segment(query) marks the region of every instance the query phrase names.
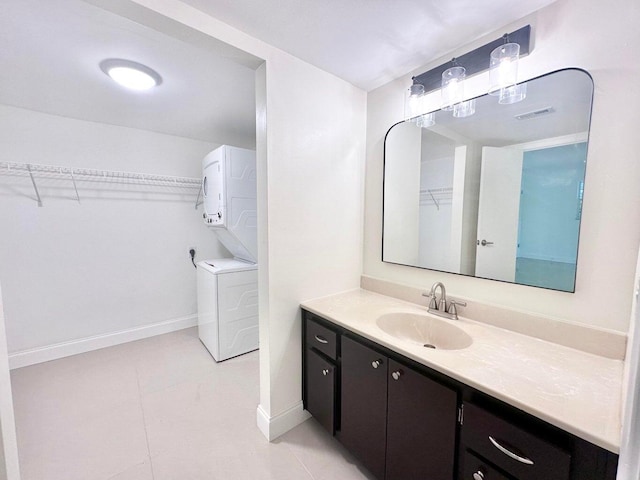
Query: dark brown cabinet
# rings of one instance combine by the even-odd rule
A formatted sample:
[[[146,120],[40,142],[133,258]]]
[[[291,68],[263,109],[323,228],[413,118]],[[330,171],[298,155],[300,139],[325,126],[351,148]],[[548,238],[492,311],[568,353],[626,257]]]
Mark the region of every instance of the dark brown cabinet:
[[[303,404],[319,423],[331,432],[378,480],[615,480],[618,456],[464,384],[409,359],[393,351],[309,312],[303,311]]]
[[[511,480],[511,479],[501,474],[486,462],[478,458],[469,451],[465,451],[463,456],[462,469],[462,474],[460,478],[463,480]]]
[[[317,421],[327,430],[333,434],[335,431],[335,396],[336,370],[334,365],[323,358],[312,350],[308,350],[306,360],[307,396],[306,408]]]
[[[389,480],[419,480],[427,478],[446,480],[454,478],[457,402],[456,392],[348,337],[342,337],[342,368],[341,397],[342,417],[339,439],[377,478]]]
[[[409,368],[394,360],[389,360],[387,428],[386,480],[454,479],[457,415],[457,393],[452,390]]]
[[[337,364],[337,341],[338,337],[335,331],[311,319],[307,319],[303,325],[303,332],[305,347],[303,351],[303,404],[305,409],[328,431],[333,435],[336,429],[338,403],[337,398],[337,384],[339,376],[339,370]]]
[[[519,480],[570,480],[571,454],[560,446],[551,443],[540,437],[529,432],[515,424],[471,403],[464,403],[464,420],[462,428],[462,444],[464,449],[473,451],[479,456]]]
[[[386,357],[367,347],[343,335],[341,346],[341,423],[338,437],[342,444],[357,458],[379,479],[385,478],[385,466],[387,411],[387,380],[388,362]]]

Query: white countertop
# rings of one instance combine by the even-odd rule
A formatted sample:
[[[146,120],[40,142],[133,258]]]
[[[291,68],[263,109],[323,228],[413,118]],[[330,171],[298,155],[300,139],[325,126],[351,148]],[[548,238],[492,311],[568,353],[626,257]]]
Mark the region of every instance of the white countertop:
[[[408,312],[428,315],[427,308],[365,290],[354,290],[328,297],[303,302],[302,307],[396,352],[505,402],[614,453],[619,453],[621,430],[621,402],[623,361],[606,358],[460,317],[458,321],[442,319],[464,330],[473,338],[473,345],[461,350],[432,350],[396,338],[383,332],[376,324],[376,319],[382,314],[394,312]]]

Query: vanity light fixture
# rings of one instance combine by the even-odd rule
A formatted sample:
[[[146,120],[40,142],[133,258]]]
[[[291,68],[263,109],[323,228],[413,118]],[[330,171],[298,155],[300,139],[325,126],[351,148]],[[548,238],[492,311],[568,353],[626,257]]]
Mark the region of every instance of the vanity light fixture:
[[[454,109],[454,106],[462,101],[464,97],[464,81],[466,77],[466,70],[463,66],[458,65],[454,57],[451,62],[453,66],[445,70],[442,74],[441,86],[442,108],[444,110],[450,111]]]
[[[120,85],[128,89],[136,91],[143,91],[148,90],[162,83],[162,78],[156,71],[145,65],[133,61],[122,59],[104,59],[99,65],[101,70],[113,80]]]
[[[520,44],[509,41],[509,34],[503,36],[504,44],[497,47],[490,53],[490,66],[489,70],[490,84],[488,92],[490,95],[499,96],[499,104],[510,104],[518,102],[522,100],[526,97],[526,84],[522,85],[517,85],[518,70],[518,66],[520,54]]]
[[[445,72],[447,77],[453,79],[453,71],[446,73],[450,69],[464,65],[464,79],[490,69],[490,85],[489,92],[499,96],[499,103],[514,103],[524,99],[526,95],[526,84],[517,85],[517,68],[519,59],[530,53],[531,29],[529,24],[498,39],[488,43],[456,58],[456,64],[452,66],[450,61],[414,77],[410,91],[421,87],[421,96],[425,95],[444,86]],[[454,110],[454,116],[461,117],[472,115],[475,111],[475,103],[466,103],[458,107],[457,116],[455,110],[455,104],[462,102],[463,96],[456,101],[451,101],[452,90],[445,92],[443,88],[443,109]],[[408,99],[405,99],[405,118],[410,119],[423,112],[409,112],[407,108]],[[459,76],[456,85],[461,83]],[[495,60],[491,59],[495,51]],[[513,51],[517,49],[517,56]]]
[[[416,122],[419,115],[423,114],[424,86],[414,82],[406,92],[404,111],[404,116],[406,120]]]
[[[423,128],[427,128],[432,126],[435,125],[435,114],[436,113],[433,112],[426,114],[417,117],[416,121],[416,125],[419,127]]]
[[[475,114],[476,102],[476,98],[461,102],[454,105],[453,110],[453,117],[459,118],[463,118],[468,117]]]

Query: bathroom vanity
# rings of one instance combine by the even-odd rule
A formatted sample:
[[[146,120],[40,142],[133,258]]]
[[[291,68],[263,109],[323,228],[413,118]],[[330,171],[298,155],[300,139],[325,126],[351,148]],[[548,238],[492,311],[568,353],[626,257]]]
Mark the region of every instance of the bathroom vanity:
[[[621,361],[601,357],[466,319],[444,320],[427,314],[427,308],[364,290],[358,290],[303,303],[303,406],[379,480],[492,480],[615,480],[619,446]],[[429,324],[421,334],[388,326],[406,323],[423,331],[418,321]]]

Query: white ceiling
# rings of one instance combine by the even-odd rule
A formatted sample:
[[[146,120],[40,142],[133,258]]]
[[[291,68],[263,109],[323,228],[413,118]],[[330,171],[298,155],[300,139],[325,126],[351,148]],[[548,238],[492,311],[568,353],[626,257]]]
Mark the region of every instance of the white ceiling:
[[[236,63],[213,48],[199,47],[168,36],[80,0],[3,0],[0,21],[0,103],[68,117],[142,129],[212,142],[251,147],[255,142],[254,70],[244,64]],[[482,35],[528,14],[553,0],[362,0],[279,0],[275,2],[260,0],[182,0],[241,30],[368,90],[400,76]],[[102,59],[116,57],[140,62],[158,71],[165,79],[162,85],[145,94],[135,94],[120,88],[101,72],[98,65]]]
[[[188,4],[239,29],[368,91],[399,77],[459,47],[525,16],[556,0],[282,0],[275,1],[253,0],[182,0]]]
[[[255,145],[255,111],[254,70],[221,57],[214,52],[193,46],[78,0],[2,0],[2,13],[0,17],[0,103],[80,119],[137,128],[217,143],[225,143],[249,147]],[[97,66],[101,60],[112,57],[129,59],[145,64],[159,72],[163,77],[163,84],[149,92],[138,94],[123,89],[110,80]]]

